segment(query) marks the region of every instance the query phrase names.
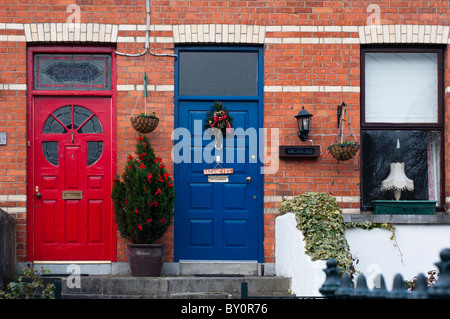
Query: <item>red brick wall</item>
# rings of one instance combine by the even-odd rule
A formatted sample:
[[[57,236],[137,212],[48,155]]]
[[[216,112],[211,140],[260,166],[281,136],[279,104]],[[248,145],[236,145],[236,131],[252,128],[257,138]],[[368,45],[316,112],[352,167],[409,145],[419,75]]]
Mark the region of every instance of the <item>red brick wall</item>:
[[[311,29],[295,29],[288,26],[365,26],[370,13],[366,10],[371,3],[380,7],[380,21],[382,25],[409,24],[449,26],[450,17],[450,1],[203,1],[153,0],[151,8],[151,25],[204,24],[255,25],[266,26],[264,50],[264,85],[275,89],[266,89],[264,96],[264,127],[280,129],[280,144],[299,144],[294,117],[303,104],[314,117],[310,137],[315,145],[321,145],[323,154],[316,160],[280,160],[278,173],[265,176],[264,194],[269,200],[265,204],[264,227],[264,250],[266,262],[275,262],[274,223],[279,203],[276,196],[292,196],[307,191],[332,192],[334,196],[356,198],[360,196],[359,158],[338,164],[326,151],[326,147],[336,138],[336,106],[343,101],[348,105],[348,115],[355,133],[359,139],[360,103],[360,48],[358,30]],[[70,14],[66,12],[67,6],[75,2],[80,8],[80,22],[120,25],[145,25],[145,1],[131,0],[24,0],[18,1],[0,0],[0,131],[8,133],[8,144],[0,147],[0,206],[16,217],[18,228],[18,260],[24,262],[26,254],[26,162],[27,123],[26,114],[26,47],[24,30],[16,26],[26,23],[64,23]],[[117,63],[117,86],[142,85],[144,72],[148,73],[150,85],[174,85],[174,63],[172,58],[147,56],[132,58],[119,56]],[[170,138],[174,123],[173,94],[170,90],[151,91],[149,101],[160,118],[160,124],[156,132],[149,134],[156,153],[161,156],[171,172],[173,172],[170,156],[172,142]],[[136,132],[131,128],[128,120],[139,92],[135,90],[119,90],[117,96],[117,167],[121,171],[127,154],[134,151]],[[143,50],[143,43],[127,43],[119,40],[117,51],[137,54]],[[162,239],[167,245],[167,261],[173,260],[173,229]],[[299,39],[352,39],[345,43],[295,42]],[[170,54],[173,43],[153,43],[150,49]],[[120,38],[144,37],[144,32],[119,30]],[[126,260],[124,240],[118,240],[118,261]],[[151,36],[171,38],[172,31],[151,31]],[[359,209],[359,203],[342,202],[342,208]],[[450,84],[449,63],[446,59],[445,88]],[[450,191],[449,173],[445,175],[446,196]],[[445,148],[450,148],[450,137],[445,134]],[[298,92],[287,88],[305,88]],[[444,104],[450,104],[448,93]],[[350,90],[336,89],[349,86]],[[446,123],[450,122],[447,110]],[[450,158],[445,157],[446,167]]]
[[[16,218],[17,240],[17,254],[22,261],[26,253],[26,217],[25,208],[26,204],[23,200],[26,195],[26,164],[27,160],[26,151],[26,91],[22,90],[8,89],[10,85],[25,85],[26,81],[26,42],[0,41],[0,86],[4,86],[0,93],[0,131],[7,133],[7,145],[0,146],[0,206],[12,214]],[[1,35],[7,35],[12,37],[23,32],[14,30],[0,30]],[[7,12],[3,10],[4,5],[0,5],[0,23],[8,19],[5,18]]]

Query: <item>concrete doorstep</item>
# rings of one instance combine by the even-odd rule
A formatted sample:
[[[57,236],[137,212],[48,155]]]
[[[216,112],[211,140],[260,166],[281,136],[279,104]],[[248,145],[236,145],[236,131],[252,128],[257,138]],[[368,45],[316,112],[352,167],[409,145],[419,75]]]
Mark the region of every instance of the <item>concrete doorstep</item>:
[[[226,275],[254,276],[258,276],[258,263],[255,261],[241,261],[237,262],[231,261],[210,261],[180,260],[179,264],[180,272],[180,276],[203,275],[213,275],[217,274]]]
[[[241,294],[241,282],[248,282],[248,296],[287,296],[290,288],[290,279],[285,277],[263,277],[259,276],[219,277],[182,276],[176,277],[164,277],[92,276],[81,276],[77,278],[73,277],[62,278],[61,295],[63,299],[112,299],[116,298],[127,299],[220,299],[229,299],[240,298]]]

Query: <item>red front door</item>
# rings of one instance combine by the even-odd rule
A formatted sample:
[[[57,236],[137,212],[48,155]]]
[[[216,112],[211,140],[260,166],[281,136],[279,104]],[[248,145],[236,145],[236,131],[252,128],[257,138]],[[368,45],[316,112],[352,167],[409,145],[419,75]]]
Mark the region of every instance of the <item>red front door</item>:
[[[113,217],[110,197],[112,180],[111,127],[111,98],[99,97],[34,97],[33,115],[34,119],[33,136],[33,202],[33,253],[35,261],[100,261],[111,260],[112,256]]]

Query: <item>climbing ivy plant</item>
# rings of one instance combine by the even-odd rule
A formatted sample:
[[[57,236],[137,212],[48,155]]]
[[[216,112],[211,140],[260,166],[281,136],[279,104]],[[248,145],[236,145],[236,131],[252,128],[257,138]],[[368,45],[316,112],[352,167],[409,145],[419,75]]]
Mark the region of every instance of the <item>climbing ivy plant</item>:
[[[298,229],[302,232],[305,243],[305,252],[310,256],[312,260],[325,260],[329,258],[333,258],[337,260],[341,273],[347,273],[352,274],[356,272],[353,263],[353,258],[350,252],[348,243],[345,236],[345,232],[346,228],[360,227],[365,229],[380,228],[389,228],[392,232],[396,229],[390,224],[380,224],[367,222],[361,223],[345,223],[342,215],[342,211],[335,198],[329,194],[317,192],[307,192],[303,194],[284,201],[280,204],[280,215],[291,212],[295,214]]]

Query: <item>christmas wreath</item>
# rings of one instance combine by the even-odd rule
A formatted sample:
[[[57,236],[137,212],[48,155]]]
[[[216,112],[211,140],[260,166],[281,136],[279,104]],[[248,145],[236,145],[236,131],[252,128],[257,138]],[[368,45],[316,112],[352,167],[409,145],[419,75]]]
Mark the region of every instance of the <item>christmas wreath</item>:
[[[204,127],[205,129],[212,128],[216,128],[220,130],[224,137],[227,132],[230,133],[231,131],[233,118],[229,114],[226,108],[221,102],[215,101],[214,105],[211,106],[211,110],[207,114],[207,118],[206,118]]]

